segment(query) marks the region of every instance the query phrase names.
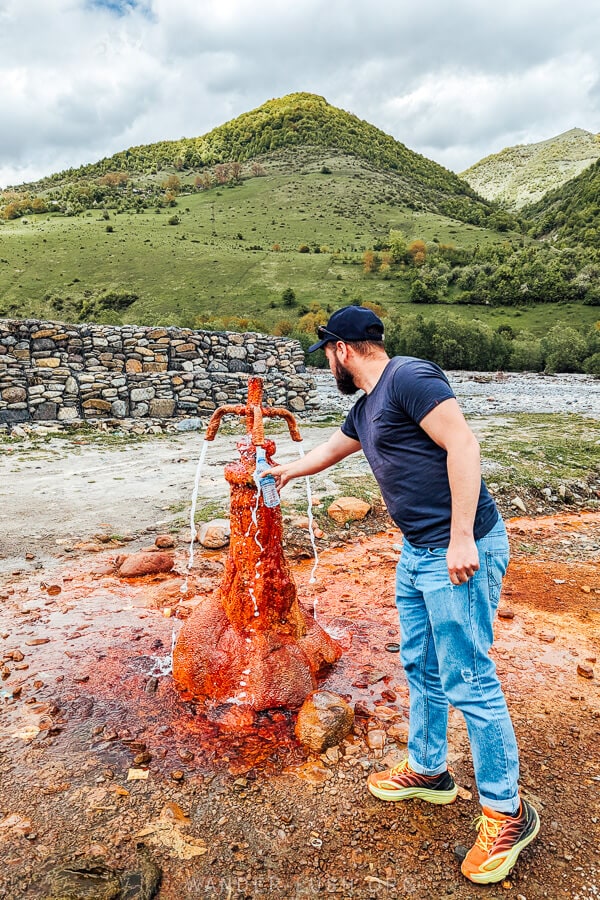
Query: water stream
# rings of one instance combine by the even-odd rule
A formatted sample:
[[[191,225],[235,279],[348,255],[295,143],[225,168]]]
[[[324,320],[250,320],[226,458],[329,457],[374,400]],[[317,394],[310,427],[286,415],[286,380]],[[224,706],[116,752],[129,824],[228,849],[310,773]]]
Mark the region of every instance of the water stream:
[[[314,556],[314,562],[309,580],[309,583],[316,583],[315,573],[319,563],[318,551],[316,545],[314,530],[314,522],[312,508],[312,494],[309,476],[305,476],[305,480],[307,496],[307,512],[309,532],[312,547]],[[305,455],[302,443],[298,443],[299,455],[301,458]]]
[[[195,517],[199,488],[201,474],[207,452],[208,442],[205,438],[202,444],[201,451],[196,471],[191,503],[190,518],[190,539],[189,556],[186,571],[186,576],[181,586],[181,594],[187,593],[188,587],[188,575],[192,568],[194,560],[194,546],[196,535],[196,530]]]

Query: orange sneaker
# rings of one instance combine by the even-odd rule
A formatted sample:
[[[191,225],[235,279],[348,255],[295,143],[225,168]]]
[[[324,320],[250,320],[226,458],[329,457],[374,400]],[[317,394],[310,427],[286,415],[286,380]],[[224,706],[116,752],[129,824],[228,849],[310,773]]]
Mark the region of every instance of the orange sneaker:
[[[377,773],[372,773],[368,776],[367,785],[370,792],[381,800],[392,801],[411,799],[421,799],[434,804],[445,804],[452,803],[456,798],[458,790],[451,775],[447,770],[439,775],[433,776],[428,776],[417,773],[411,768],[408,759],[403,759],[400,763],[390,769]]]
[[[479,831],[477,840],[462,862],[461,871],[469,879],[478,884],[484,884],[501,881],[508,877],[520,853],[537,835],[540,825],[538,813],[528,801],[522,799],[517,816],[511,817],[485,807],[475,823]]]

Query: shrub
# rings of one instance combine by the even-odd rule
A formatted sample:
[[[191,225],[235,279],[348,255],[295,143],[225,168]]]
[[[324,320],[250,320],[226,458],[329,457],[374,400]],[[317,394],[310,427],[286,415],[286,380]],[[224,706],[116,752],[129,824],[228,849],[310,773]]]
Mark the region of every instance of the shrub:
[[[282,293],[282,301],[284,306],[290,307],[294,306],[296,302],[296,297],[295,293],[292,288],[288,286]]]

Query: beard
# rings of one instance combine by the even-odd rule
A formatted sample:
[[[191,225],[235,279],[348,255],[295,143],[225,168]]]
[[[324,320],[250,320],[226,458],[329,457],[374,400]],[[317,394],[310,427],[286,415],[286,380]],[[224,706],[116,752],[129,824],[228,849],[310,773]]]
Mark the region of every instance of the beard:
[[[346,367],[341,364],[336,358],[334,358],[333,365],[333,374],[336,381],[337,387],[340,392],[345,395],[354,395],[359,389],[354,380],[353,376]]]

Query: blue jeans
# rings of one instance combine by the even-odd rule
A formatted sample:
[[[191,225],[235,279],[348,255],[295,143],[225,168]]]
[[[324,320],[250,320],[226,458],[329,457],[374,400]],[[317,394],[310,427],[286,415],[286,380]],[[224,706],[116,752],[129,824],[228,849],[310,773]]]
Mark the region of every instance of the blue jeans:
[[[446,564],[446,549],[415,548],[405,539],[397,569],[396,600],[400,618],[402,660],[410,691],[409,762],[414,770],[424,775],[436,775],[446,770],[448,710],[450,704],[463,713],[467,726],[480,802],[499,812],[510,813],[518,807],[518,753],[515,736],[495,666],[489,655],[493,640],[493,621],[500,597],[501,583],[509,561],[508,542],[504,523],[500,520],[477,544],[480,568],[467,583],[456,586],[451,583]]]

